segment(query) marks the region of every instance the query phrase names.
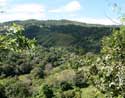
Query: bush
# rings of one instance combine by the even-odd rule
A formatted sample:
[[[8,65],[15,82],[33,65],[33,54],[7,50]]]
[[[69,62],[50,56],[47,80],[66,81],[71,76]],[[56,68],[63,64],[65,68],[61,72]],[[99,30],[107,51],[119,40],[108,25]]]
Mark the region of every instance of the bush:
[[[98,67],[98,73],[96,77],[95,82],[96,86],[102,91],[106,93],[109,97],[113,97],[114,98],[119,96],[125,97],[125,27],[123,28],[119,29],[121,30],[114,31],[112,35],[103,39],[102,42],[102,51],[101,49],[102,56],[100,57],[96,60],[96,64]]]
[[[85,76],[84,71],[79,71],[75,73],[77,74],[76,75],[73,81],[75,86],[78,87],[82,88],[87,87],[89,86],[87,78],[87,76]]]
[[[81,98],[81,93],[80,89],[76,88],[75,89],[62,92],[61,94],[61,98]]]
[[[35,62],[33,63],[29,63],[32,61],[29,56],[30,55],[26,55],[22,53],[23,54],[19,54],[17,53],[12,52],[6,55],[6,60],[5,58],[3,62],[2,60],[2,63],[0,67],[0,71],[1,69],[0,74],[1,75],[8,76],[12,76],[17,75],[30,73],[31,70]]]
[[[5,90],[4,86],[0,84],[0,98],[7,98],[5,94]]]
[[[6,84],[5,91],[5,95],[9,98],[26,98],[30,96],[31,96],[28,85],[22,82],[18,81],[17,82],[11,81],[13,82],[9,81],[8,83],[10,84]]]
[[[65,90],[73,89],[72,84],[65,81],[62,81],[60,84],[60,89],[61,87],[62,91],[67,91]]]
[[[35,78],[43,78],[44,76],[44,72],[42,68],[40,67],[35,67],[31,72],[31,76]]]
[[[45,84],[44,83],[41,87],[40,85],[40,88],[38,92],[36,92],[36,95],[35,93],[33,98],[53,98],[54,96],[54,95],[53,91],[51,87]]]

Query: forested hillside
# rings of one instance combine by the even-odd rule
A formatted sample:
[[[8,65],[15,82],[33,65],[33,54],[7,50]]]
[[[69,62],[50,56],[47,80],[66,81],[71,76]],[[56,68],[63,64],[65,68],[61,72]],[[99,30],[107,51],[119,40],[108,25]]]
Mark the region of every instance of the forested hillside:
[[[1,24],[0,45],[0,98],[125,98],[125,37],[125,27],[110,27],[98,25],[90,25],[72,22],[66,21],[50,21],[46,21],[44,22],[31,20],[29,21],[21,21],[13,23],[9,22]],[[55,24],[52,22],[56,22]]]
[[[80,52],[79,51],[84,53],[89,52],[99,52],[100,48],[100,42],[103,37],[106,36],[110,35],[114,27],[115,28],[119,28],[115,26],[95,25],[82,23],[73,21],[65,20],[52,20],[44,21],[32,20],[28,20],[26,21],[14,21],[14,23],[18,24],[23,25],[25,29],[24,34],[29,38],[35,38],[38,42],[40,44],[45,47],[63,47],[68,48],[73,51],[78,52]],[[2,27],[6,25],[6,26],[11,25],[12,25],[13,22],[7,22],[3,24],[2,25],[1,23]]]

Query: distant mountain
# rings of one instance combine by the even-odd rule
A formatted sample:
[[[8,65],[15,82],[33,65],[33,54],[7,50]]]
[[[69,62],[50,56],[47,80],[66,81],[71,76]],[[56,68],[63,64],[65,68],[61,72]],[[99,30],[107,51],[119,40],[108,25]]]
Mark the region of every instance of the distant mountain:
[[[37,38],[35,39],[39,42],[38,43],[45,47],[65,47],[70,49],[74,51],[78,51],[91,52],[99,52],[100,48],[100,42],[103,37],[106,36],[110,35],[113,29],[114,28],[118,28],[118,26],[109,26],[93,24],[80,23],[80,22],[65,20],[48,20],[44,21],[34,20],[28,20],[24,21],[13,21],[7,22],[0,24],[1,29],[2,27],[7,25],[8,26],[12,24],[13,23],[19,24],[24,26],[25,30],[25,35],[30,38]]]

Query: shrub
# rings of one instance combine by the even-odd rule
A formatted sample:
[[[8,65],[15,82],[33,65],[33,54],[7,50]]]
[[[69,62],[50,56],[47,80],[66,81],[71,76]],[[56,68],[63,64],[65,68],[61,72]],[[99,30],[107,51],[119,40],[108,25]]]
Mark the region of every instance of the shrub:
[[[40,88],[38,92],[37,91],[33,98],[53,98],[54,96],[54,95],[53,91],[51,87],[45,84],[44,83],[41,87],[40,85]]]
[[[62,81],[60,84],[60,89],[61,87],[62,91],[67,91],[65,90],[73,89],[72,84],[65,81]]]
[[[85,76],[84,71],[80,71],[76,72],[76,73],[75,77],[73,81],[75,86],[80,87],[81,88],[86,87],[90,84],[88,84],[87,76]]]
[[[7,98],[5,94],[5,90],[4,86],[0,84],[0,98]]]
[[[33,76],[35,78],[43,78],[44,76],[44,72],[42,68],[40,67],[35,67],[31,72],[31,76]]]
[[[125,97],[125,27],[123,28],[119,29],[121,30],[114,31],[112,35],[103,39],[102,42],[102,51],[101,49],[102,56],[97,59],[96,63],[98,67],[98,73],[96,77],[97,77],[95,81],[96,86],[102,91],[106,93],[109,97],[113,97],[114,98],[120,95],[120,96]]]
[[[5,95],[9,98],[26,98],[30,96],[31,96],[28,85],[22,82],[16,80],[12,81],[14,80],[10,81],[8,81],[7,85],[6,83],[5,91]],[[16,83],[16,81],[17,81],[17,82]]]

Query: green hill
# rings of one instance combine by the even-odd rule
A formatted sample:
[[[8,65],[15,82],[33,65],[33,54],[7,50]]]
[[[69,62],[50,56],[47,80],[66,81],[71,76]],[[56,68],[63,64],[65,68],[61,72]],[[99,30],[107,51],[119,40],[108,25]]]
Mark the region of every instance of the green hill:
[[[22,26],[14,24],[11,26],[4,29],[3,30],[3,26],[8,26],[14,22],[10,22],[1,24],[1,30],[0,41],[0,98],[125,98],[125,84],[125,51],[125,27],[122,27],[118,30],[114,30],[111,35],[110,29],[111,31],[114,27],[108,27],[100,25],[91,25],[85,24],[84,26],[80,25],[72,24],[66,24],[70,21],[66,21],[61,25],[50,23],[52,22],[44,21],[45,22],[32,20],[26,21],[15,22],[15,23],[24,25],[25,29]],[[36,38],[41,45],[40,45],[33,39],[28,38],[34,38]],[[99,48],[102,51],[97,54],[89,52],[98,52]],[[90,53],[81,54],[83,50]],[[45,26],[46,22],[49,25]],[[105,35],[106,37],[101,40]],[[40,25],[42,23],[45,25]],[[71,52],[73,51],[78,53]],[[78,51],[80,54],[79,56]]]
[[[112,30],[115,26],[107,26],[103,25],[89,24],[72,21],[66,20],[49,20],[45,21],[31,20],[28,20],[24,21],[14,21],[8,22],[1,24],[1,26],[10,25],[13,23],[19,24],[24,26],[25,28],[25,32],[24,32],[27,37],[32,38],[37,38],[35,39],[39,42],[38,43],[45,47],[65,47],[70,49],[71,50],[79,51],[79,49],[85,52],[98,52],[100,49],[100,41],[103,37],[111,34]]]

